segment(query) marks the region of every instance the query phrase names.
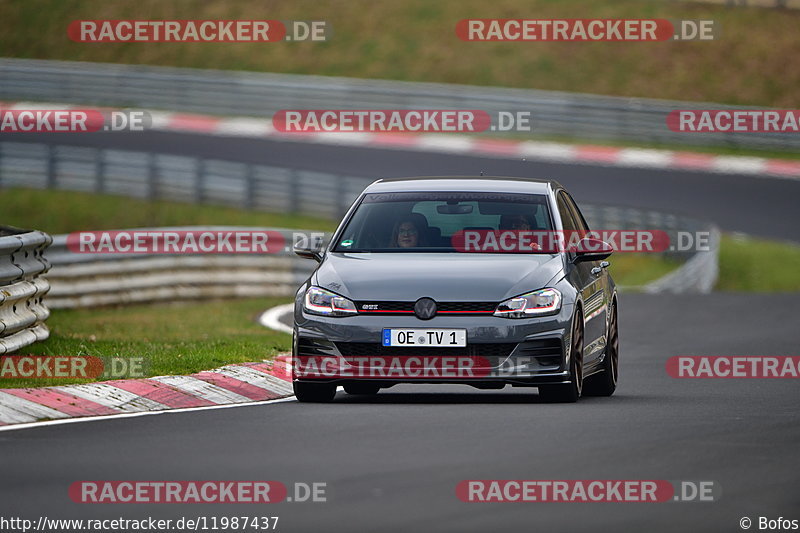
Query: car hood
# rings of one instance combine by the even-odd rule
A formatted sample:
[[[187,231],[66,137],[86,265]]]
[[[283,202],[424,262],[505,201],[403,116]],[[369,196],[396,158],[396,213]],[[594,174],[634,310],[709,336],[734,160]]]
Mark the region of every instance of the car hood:
[[[439,301],[486,301],[497,302],[530,291],[545,287],[561,272],[563,265],[560,255],[542,254],[503,254],[417,253],[328,253],[314,276],[313,283],[357,301],[414,301],[422,297],[429,297]]]

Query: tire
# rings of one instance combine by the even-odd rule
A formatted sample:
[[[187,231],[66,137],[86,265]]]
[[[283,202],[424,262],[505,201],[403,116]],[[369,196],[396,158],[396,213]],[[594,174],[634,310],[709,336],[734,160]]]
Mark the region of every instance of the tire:
[[[326,403],[332,401],[336,393],[336,385],[325,383],[314,383],[294,381],[293,386],[294,394],[299,402]]]
[[[608,327],[606,351],[603,363],[603,371],[588,378],[587,377],[584,389],[584,395],[591,396],[611,396],[615,391],[618,379],[618,368],[619,346],[618,332],[617,309],[616,301],[610,308],[609,326]]]
[[[344,385],[344,389],[347,394],[354,395],[375,395],[380,391],[380,386],[376,384],[365,382],[361,383],[349,383]]]
[[[570,382],[562,384],[541,386],[539,388],[539,395],[545,402],[552,403],[575,403],[582,394],[583,384],[583,348],[584,346],[583,335],[584,330],[582,316],[582,311],[578,309],[573,320],[573,329],[571,339],[570,362]]]

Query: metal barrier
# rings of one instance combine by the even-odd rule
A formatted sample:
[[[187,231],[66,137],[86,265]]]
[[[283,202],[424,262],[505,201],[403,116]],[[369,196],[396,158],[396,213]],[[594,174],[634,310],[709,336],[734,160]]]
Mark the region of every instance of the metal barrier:
[[[121,195],[145,199],[155,199],[224,205],[277,212],[305,214],[325,218],[339,218],[354,199],[374,178],[337,175],[280,167],[144,152],[30,143],[0,142],[0,187],[48,188]]]
[[[713,224],[688,217],[665,213],[613,206],[582,205],[581,210],[590,227],[598,230],[615,229],[635,230],[649,229],[665,231],[669,237],[670,243],[680,243],[679,234],[689,234],[695,236],[704,232],[708,237],[708,244],[706,248],[689,251],[669,250],[662,255],[681,261],[682,265],[665,276],[643,286],[633,287],[621,287],[621,289],[638,290],[649,293],[708,293],[712,291],[718,276],[718,262],[720,239],[720,230]]]
[[[49,331],[44,322],[50,313],[42,299],[50,287],[47,280],[40,276],[46,272],[50,266],[42,253],[52,241],[51,236],[39,231],[27,231],[9,227],[0,226],[0,354],[5,354],[49,337]]]
[[[251,116],[271,118],[276,111],[286,109],[480,109],[492,114],[502,111],[531,113],[533,128],[531,138],[559,137],[715,146],[731,146],[795,150],[800,148],[800,138],[795,134],[740,132],[689,134],[671,131],[666,124],[666,114],[677,109],[746,109],[723,104],[612,97],[564,92],[314,76],[189,69],[132,65],[12,59],[0,59],[0,100],[30,100],[110,106],[125,106],[209,114]]]
[[[288,247],[269,255],[155,254],[100,254],[71,252],[67,245],[67,235],[56,235],[46,255],[53,267],[48,276],[52,288],[47,297],[47,305],[54,309],[88,307],[213,298],[292,296],[313,269],[314,263],[295,256],[290,247],[298,231],[284,229],[216,226],[212,227],[190,227],[148,228],[154,231],[268,231],[281,233]],[[147,227],[135,231],[148,231]]]
[[[657,280],[648,284],[641,289],[645,292],[652,293],[668,292],[673,293],[685,293],[690,292],[707,293],[711,292],[717,280],[719,269],[718,264],[720,232],[713,226],[710,230],[710,248],[696,253],[685,262],[681,267]]]

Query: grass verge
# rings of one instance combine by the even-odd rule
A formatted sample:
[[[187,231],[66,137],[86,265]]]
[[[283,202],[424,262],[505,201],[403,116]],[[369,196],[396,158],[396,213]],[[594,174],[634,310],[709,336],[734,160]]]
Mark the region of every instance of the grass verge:
[[[271,306],[287,303],[287,299],[247,299],[242,300],[132,306],[128,307],[54,311],[48,322],[51,332],[50,339],[23,349],[20,354],[56,356],[143,357],[148,376],[165,375],[184,375],[229,364],[271,359],[277,352],[291,350],[291,335],[267,329],[255,322],[256,316]],[[24,379],[0,378],[0,388],[36,387],[79,383],[95,380],[51,379]]]
[[[644,254],[618,253],[611,256],[608,260],[611,264],[609,271],[616,283],[622,287],[634,289],[660,278],[681,265],[680,261],[661,256]]]
[[[782,292],[800,291],[800,246],[787,243],[756,239],[735,235],[724,235],[721,243],[719,261],[719,279],[715,289],[723,291]]]

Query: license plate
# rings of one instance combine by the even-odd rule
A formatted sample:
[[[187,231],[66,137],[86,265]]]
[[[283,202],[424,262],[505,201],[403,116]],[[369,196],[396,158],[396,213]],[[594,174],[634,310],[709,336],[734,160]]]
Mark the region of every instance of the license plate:
[[[396,347],[465,347],[467,343],[466,329],[413,329],[385,328],[383,331],[383,346]]]

